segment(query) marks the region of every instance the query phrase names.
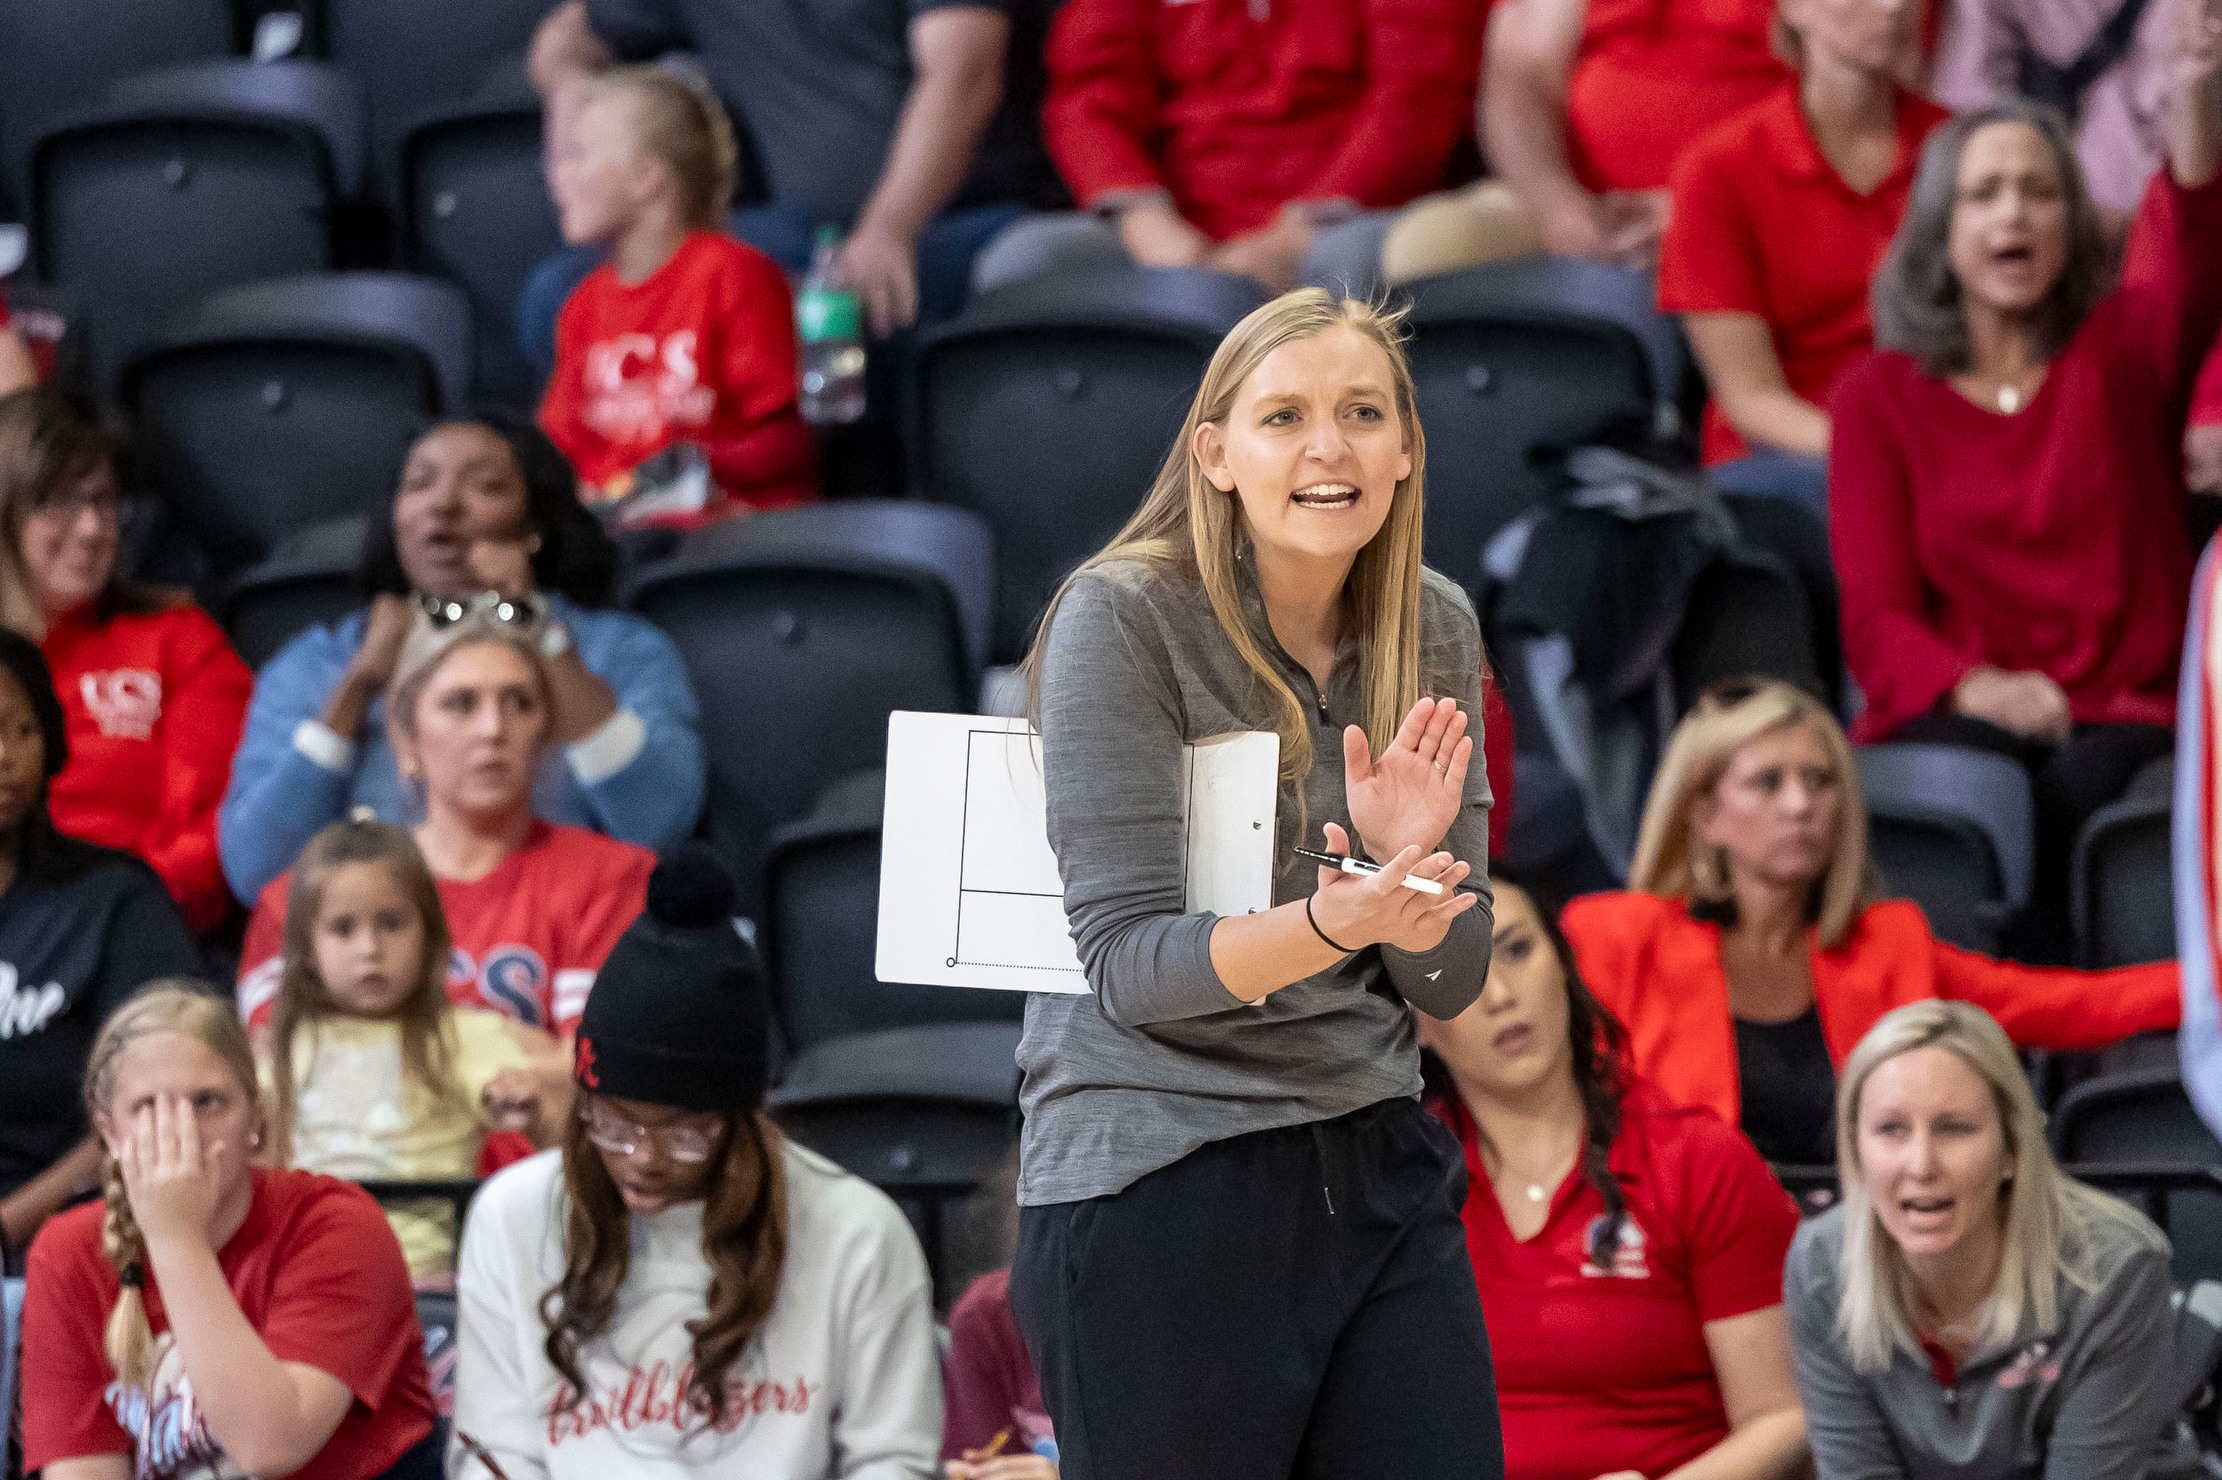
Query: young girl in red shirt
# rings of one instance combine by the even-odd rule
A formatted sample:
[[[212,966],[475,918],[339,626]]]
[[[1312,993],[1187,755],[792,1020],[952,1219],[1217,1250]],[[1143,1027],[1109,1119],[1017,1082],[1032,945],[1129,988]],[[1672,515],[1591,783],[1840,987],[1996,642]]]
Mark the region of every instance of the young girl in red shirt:
[[[556,363],[540,411],[541,425],[575,465],[586,501],[622,523],[698,527],[732,514],[811,500],[816,494],[815,449],[799,413],[796,340],[789,286],[771,258],[723,233],[722,222],[735,184],[738,154],[730,124],[705,82],[681,69],[649,65],[616,69],[593,78],[591,95],[556,142],[551,184],[564,236],[569,243],[603,245],[610,256],[568,299],[558,320]],[[661,495],[636,473],[645,461],[680,443],[700,450],[709,479],[690,494],[660,478]],[[638,490],[643,501],[619,508],[618,501]]]
[[[85,1084],[86,1106],[104,1145],[103,1200],[54,1218],[31,1247],[27,1275],[22,1423],[26,1466],[60,1480],[175,1480],[218,1474],[296,1475],[304,1480],[430,1480],[441,1472],[423,1340],[400,1250],[373,1200],[338,1179],[255,1165],[268,1132],[247,1036],[225,999],[162,983],[117,1010],[95,1043]]]

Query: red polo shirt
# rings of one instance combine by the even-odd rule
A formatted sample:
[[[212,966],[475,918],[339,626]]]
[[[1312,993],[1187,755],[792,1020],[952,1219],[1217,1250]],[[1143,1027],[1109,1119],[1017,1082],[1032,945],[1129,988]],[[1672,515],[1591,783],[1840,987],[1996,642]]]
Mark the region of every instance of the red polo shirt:
[[[1897,157],[1888,175],[1867,195],[1852,190],[1820,151],[1802,111],[1794,80],[1710,130],[1687,149],[1674,167],[1672,212],[1662,245],[1659,275],[1659,306],[1672,313],[1749,313],[1766,320],[1790,390],[1820,406],[1838,370],[1873,344],[1868,286],[1902,219],[1920,151],[1930,132],[1951,114],[1909,91],[1899,94]],[[1750,448],[1711,403],[1704,417],[1704,462],[1712,466],[1744,456]]]
[[[1672,167],[1682,150],[1710,128],[1766,95],[1789,74],[1770,48],[1768,31],[1776,0],[1589,0],[1584,30],[1569,83],[1567,141],[1571,165],[1580,181],[1590,190],[1667,188]]]
[[[1621,1470],[1662,1477],[1718,1443],[1730,1429],[1702,1327],[1782,1303],[1783,1264],[1798,1221],[1796,1209],[1747,1138],[1708,1110],[1676,1107],[1639,1080],[1622,1099],[1622,1125],[1607,1161],[1624,1194],[1626,1213],[1612,1257],[1600,1265],[1587,1247],[1591,1229],[1605,1215],[1602,1197],[1576,1169],[1553,1191],[1544,1228],[1525,1242],[1514,1238],[1485,1171],[1472,1118],[1455,1096],[1432,1107],[1461,1137],[1471,1182],[1463,1217],[1488,1330],[1502,1419],[1506,1480],[1589,1480]]]

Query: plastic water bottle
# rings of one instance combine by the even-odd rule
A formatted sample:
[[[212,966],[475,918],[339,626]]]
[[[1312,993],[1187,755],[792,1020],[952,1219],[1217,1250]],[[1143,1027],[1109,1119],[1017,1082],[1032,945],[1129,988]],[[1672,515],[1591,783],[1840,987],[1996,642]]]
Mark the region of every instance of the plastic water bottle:
[[[801,286],[796,302],[801,359],[801,414],[811,425],[852,424],[864,415],[866,400],[865,376],[866,354],[862,336],[860,303],[855,293],[837,284],[838,231],[831,226],[819,229],[811,271]]]

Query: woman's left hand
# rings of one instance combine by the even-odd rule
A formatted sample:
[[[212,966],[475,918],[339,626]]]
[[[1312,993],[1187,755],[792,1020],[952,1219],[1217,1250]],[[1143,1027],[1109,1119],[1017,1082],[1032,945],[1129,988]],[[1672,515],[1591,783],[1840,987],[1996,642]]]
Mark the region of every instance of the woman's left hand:
[[[542,1110],[542,1083],[530,1068],[511,1066],[499,1070],[489,1079],[482,1092],[482,1105],[492,1129],[518,1132],[531,1136],[540,1121]]]
[[[1422,699],[1416,704],[1378,760],[1372,759],[1365,731],[1355,724],[1344,731],[1345,782],[1349,811],[1362,851],[1378,860],[1386,860],[1410,845],[1432,853],[1443,839],[1463,803],[1465,781],[1475,742],[1465,734],[1468,718],[1454,699]]]
[[[116,1151],[134,1217],[146,1244],[206,1242],[222,1189],[215,1160],[223,1148],[220,1143],[203,1147],[193,1106],[180,1096],[165,1095],[138,1111]]]

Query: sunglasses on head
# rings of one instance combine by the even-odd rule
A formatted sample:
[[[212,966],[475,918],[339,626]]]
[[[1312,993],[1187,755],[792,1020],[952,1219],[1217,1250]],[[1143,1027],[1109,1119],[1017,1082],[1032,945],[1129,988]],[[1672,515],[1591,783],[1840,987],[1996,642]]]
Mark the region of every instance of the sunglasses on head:
[[[435,630],[445,630],[479,614],[489,614],[499,623],[525,628],[539,625],[546,617],[545,602],[534,596],[508,596],[492,590],[468,597],[440,597],[425,593],[418,597],[418,607]]]

